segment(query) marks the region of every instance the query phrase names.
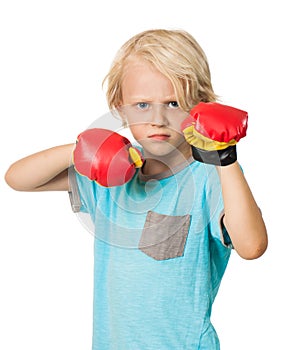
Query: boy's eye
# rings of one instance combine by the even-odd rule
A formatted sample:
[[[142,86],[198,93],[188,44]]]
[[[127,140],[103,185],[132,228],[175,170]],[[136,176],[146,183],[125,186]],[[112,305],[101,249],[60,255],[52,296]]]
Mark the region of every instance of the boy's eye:
[[[137,103],[137,107],[141,110],[145,110],[149,108],[149,103],[145,102],[139,102],[141,103]]]
[[[179,108],[179,105],[177,101],[171,101],[168,103],[168,107],[171,108],[175,109]]]

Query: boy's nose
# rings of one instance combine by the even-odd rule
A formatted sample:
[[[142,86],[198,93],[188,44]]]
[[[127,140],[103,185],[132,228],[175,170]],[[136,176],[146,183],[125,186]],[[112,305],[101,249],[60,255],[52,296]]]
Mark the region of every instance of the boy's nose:
[[[152,105],[151,122],[152,125],[161,126],[167,125],[168,121],[167,120],[166,112],[163,104]]]

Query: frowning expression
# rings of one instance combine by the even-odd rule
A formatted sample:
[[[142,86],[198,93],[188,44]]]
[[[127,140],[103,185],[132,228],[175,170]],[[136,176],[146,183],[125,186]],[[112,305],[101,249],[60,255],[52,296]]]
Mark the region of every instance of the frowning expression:
[[[121,107],[122,115],[126,120],[134,137],[143,147],[146,155],[152,155],[161,157],[170,155],[174,150],[180,152],[186,159],[190,154],[190,147],[186,142],[180,128],[182,122],[188,115],[180,109],[176,97],[173,85],[169,79],[149,63],[145,61],[136,59],[127,65],[122,84],[122,100]]]

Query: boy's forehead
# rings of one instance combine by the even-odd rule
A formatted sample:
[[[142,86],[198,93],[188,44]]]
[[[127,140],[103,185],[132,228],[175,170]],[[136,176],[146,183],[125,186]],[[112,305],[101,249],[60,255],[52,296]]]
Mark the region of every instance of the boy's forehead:
[[[175,93],[174,88],[170,80],[164,75],[155,68],[144,62],[144,64],[140,62],[136,62],[132,65],[129,65],[124,75],[122,85],[122,90],[123,98],[126,99],[130,98],[131,100],[148,101],[156,101],[162,102],[171,100],[175,100]]]

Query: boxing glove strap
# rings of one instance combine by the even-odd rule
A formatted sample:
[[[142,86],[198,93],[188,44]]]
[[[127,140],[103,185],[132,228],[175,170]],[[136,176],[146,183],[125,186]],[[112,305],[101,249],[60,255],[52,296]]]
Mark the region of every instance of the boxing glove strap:
[[[200,162],[219,166],[225,166],[229,165],[233,163],[237,160],[237,156],[236,147],[234,144],[234,146],[230,146],[222,150],[214,151],[208,151],[197,148],[196,148],[192,146],[192,152],[194,159]]]

